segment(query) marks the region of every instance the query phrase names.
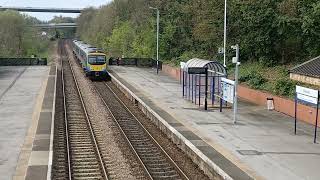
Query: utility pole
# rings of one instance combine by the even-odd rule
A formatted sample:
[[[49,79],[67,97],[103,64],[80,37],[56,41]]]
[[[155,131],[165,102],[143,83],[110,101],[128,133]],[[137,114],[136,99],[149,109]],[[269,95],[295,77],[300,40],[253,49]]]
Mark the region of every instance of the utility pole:
[[[233,46],[230,47],[235,50],[236,50],[236,57],[233,57],[232,60],[233,63],[236,64],[235,71],[235,76],[234,93],[234,102],[233,106],[234,114],[234,118],[233,123],[236,124],[237,120],[237,108],[238,110],[237,105],[238,107],[237,91],[238,82],[239,68],[240,63],[239,60],[239,45],[237,44]]]
[[[157,14],[157,36],[156,34],[157,38],[157,48],[156,46],[157,50],[157,58],[156,62],[157,70],[157,75],[159,72],[159,27],[160,15],[159,10],[158,8],[150,7],[148,8],[156,10]]]

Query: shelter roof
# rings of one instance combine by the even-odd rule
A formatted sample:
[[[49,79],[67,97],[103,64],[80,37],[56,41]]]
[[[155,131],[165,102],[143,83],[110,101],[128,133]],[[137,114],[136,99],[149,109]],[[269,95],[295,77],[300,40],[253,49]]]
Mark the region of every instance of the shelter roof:
[[[227,75],[227,72],[225,67],[220,63],[216,61],[211,61],[197,58],[193,58],[186,62],[186,64],[184,68],[184,71],[188,71],[186,70],[190,67],[207,67],[209,72],[213,72],[222,75]]]

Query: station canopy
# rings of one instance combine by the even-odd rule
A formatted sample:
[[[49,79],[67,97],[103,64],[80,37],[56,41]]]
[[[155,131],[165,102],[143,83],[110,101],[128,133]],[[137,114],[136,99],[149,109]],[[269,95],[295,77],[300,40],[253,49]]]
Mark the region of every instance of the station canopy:
[[[184,71],[188,71],[188,68],[193,67],[203,67],[203,68],[207,67],[209,73],[213,73],[220,76],[226,76],[227,74],[226,68],[220,63],[216,61],[211,61],[202,59],[194,58],[186,62],[186,63],[183,69]]]

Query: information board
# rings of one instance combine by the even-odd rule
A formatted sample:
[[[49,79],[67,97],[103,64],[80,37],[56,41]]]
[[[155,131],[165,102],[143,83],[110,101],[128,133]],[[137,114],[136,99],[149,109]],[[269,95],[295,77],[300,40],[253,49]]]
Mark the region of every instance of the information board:
[[[229,79],[223,78],[221,78],[222,92],[222,99],[230,103],[233,103],[234,101],[234,86],[235,82]]]
[[[318,94],[319,96],[318,90],[316,90],[312,89],[299,86],[296,86],[296,98],[303,101],[314,104],[316,105],[318,102]]]
[[[314,127],[314,143],[316,143],[317,134],[318,124],[319,103],[319,91],[317,90],[312,89],[300,86],[296,86],[296,90],[295,109],[295,123],[294,132],[296,135],[297,131],[297,110],[298,106],[297,105],[297,101],[299,100],[310,103],[316,105],[316,111],[315,122],[316,122]]]
[[[207,68],[203,67],[189,67],[188,70],[188,74],[206,74],[207,72]]]

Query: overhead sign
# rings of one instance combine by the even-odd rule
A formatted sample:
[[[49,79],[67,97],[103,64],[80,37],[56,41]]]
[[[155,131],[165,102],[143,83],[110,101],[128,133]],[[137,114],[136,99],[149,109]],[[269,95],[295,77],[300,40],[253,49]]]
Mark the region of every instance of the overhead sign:
[[[189,67],[188,70],[188,74],[207,74],[208,69],[205,67]]]
[[[296,96],[297,94],[296,98],[300,100],[314,104],[317,104],[318,102],[318,98],[319,94],[318,90],[316,90],[312,89],[299,86],[296,86]]]
[[[233,103],[234,101],[234,86],[235,82],[229,79],[223,78],[221,78],[222,92],[222,99],[230,103]]]

